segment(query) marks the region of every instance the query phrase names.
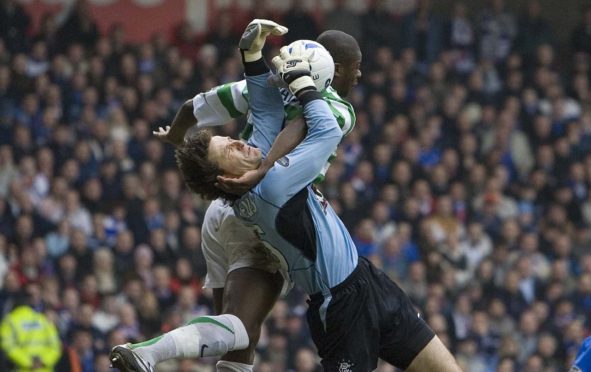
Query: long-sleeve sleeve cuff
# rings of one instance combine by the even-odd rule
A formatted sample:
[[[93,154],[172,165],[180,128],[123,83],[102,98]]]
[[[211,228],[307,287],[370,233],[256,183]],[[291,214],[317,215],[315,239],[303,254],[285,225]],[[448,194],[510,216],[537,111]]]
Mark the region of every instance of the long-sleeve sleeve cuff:
[[[262,75],[270,71],[269,67],[266,64],[263,58],[261,58],[257,60],[252,62],[245,62],[243,58],[244,71],[246,76],[255,76]]]

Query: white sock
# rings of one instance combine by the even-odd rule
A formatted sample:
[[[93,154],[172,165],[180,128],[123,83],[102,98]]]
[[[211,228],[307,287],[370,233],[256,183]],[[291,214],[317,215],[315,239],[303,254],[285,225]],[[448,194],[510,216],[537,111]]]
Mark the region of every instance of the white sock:
[[[221,356],[229,351],[245,349],[248,345],[249,339],[245,327],[239,318],[229,313],[217,316],[203,316],[194,319],[187,324],[155,338],[141,343],[131,345],[131,349],[153,366],[162,361],[174,358],[188,358],[212,356]]]
[[[216,367],[216,372],[252,372],[253,370],[253,365],[250,365],[236,362],[226,361],[221,360],[217,362]]]

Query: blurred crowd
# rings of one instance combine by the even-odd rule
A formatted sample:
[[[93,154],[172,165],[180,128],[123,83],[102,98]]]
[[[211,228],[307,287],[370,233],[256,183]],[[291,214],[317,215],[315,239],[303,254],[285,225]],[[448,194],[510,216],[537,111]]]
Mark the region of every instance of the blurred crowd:
[[[341,29],[356,37],[364,53],[361,81],[349,97],[357,113],[356,129],[345,139],[321,189],[350,229],[361,255],[367,256],[406,290],[426,320],[451,349],[465,371],[565,371],[591,324],[591,8],[582,9],[567,44],[557,42],[537,0],[526,1],[521,12],[512,13],[498,0],[472,15],[461,2],[450,3],[449,14],[433,13],[428,0],[421,0],[404,14],[392,13],[381,0],[372,1],[362,14],[355,13],[344,0],[337,0],[323,13],[311,13],[296,0],[284,14],[270,13],[260,0],[250,9],[220,11],[208,34],[196,35],[188,24],[181,24],[171,35],[157,34],[144,44],[126,44],[124,24],[101,34],[82,0],[62,17],[47,14],[36,32],[31,32],[30,17],[16,0],[0,2],[0,315],[6,317],[26,292],[29,305],[56,325],[63,348],[56,370],[108,371],[108,351],[114,344],[144,340],[174,328],[199,315],[212,313],[211,293],[202,289],[205,271],[200,228],[207,203],[188,193],[176,169],[173,148],[152,137],[151,130],[170,123],[180,105],[197,93],[243,77],[236,45],[242,30],[251,18],[271,18],[291,28],[284,40],[271,40],[270,56],[278,45],[297,39],[314,39],[324,29]],[[319,369],[305,320],[305,296],[296,289],[276,306],[265,325],[257,356],[257,371],[315,371]],[[165,362],[161,370],[212,371],[212,359]],[[235,121],[217,130],[235,136],[244,122]],[[379,371],[394,371],[391,366],[381,365]]]

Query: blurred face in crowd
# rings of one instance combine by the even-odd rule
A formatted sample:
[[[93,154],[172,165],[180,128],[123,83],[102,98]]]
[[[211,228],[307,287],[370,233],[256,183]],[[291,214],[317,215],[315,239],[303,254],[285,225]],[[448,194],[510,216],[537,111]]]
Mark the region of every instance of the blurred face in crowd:
[[[92,319],[94,315],[94,310],[92,306],[88,304],[83,304],[80,308],[76,315],[78,323],[83,326],[88,327],[92,326]]]
[[[396,183],[400,186],[405,186],[409,184],[412,179],[412,171],[409,164],[404,161],[398,161],[394,166],[392,170],[392,177]]]
[[[108,343],[109,341],[109,349],[116,345],[123,344],[127,342],[128,341],[123,331],[119,329],[116,329],[110,333],[109,336]]]
[[[181,184],[178,172],[174,171],[166,171],[164,175],[162,183],[163,183],[163,188],[165,193],[170,196],[177,196],[180,192],[181,188]]]
[[[195,306],[196,302],[195,294],[192,288],[188,286],[184,286],[180,291],[179,294],[178,304],[179,302],[179,307],[189,310],[193,308]]]
[[[19,217],[16,224],[16,232],[19,238],[25,240],[27,240],[31,238],[34,230],[33,226],[33,222],[31,218],[26,215],[24,215]]]
[[[529,357],[524,367],[524,372],[531,372],[542,371],[542,370],[544,363],[543,359],[539,356],[539,355],[535,354]]]
[[[375,222],[371,219],[368,218],[361,221],[357,227],[356,232],[356,236],[363,241],[368,242],[372,242],[374,238],[375,234]]]
[[[191,226],[184,229],[183,234],[183,245],[185,249],[199,249],[201,241],[201,234],[200,229],[194,226]]]
[[[170,277],[170,272],[168,268],[164,266],[158,266],[154,268],[153,273],[155,281],[155,287],[161,290],[168,289],[170,285],[171,278]]]
[[[155,251],[160,252],[164,251],[166,248],[166,236],[164,230],[159,228],[160,229],[155,229],[150,232],[150,245]]]
[[[159,311],[158,303],[157,299],[153,292],[147,292],[141,299],[139,311],[140,311],[140,315],[144,316],[148,316],[158,318],[159,316],[158,309]]]
[[[109,249],[104,248],[95,251],[94,256],[94,265],[97,272],[104,273],[109,273],[113,271],[113,255]]]
[[[126,230],[121,232],[117,235],[115,248],[118,253],[120,253],[125,254],[131,252],[133,248],[133,236],[131,232],[127,230]]]
[[[472,329],[476,334],[481,335],[486,335],[489,331],[489,319],[486,313],[480,311],[473,313],[472,325]]]
[[[110,367],[111,363],[107,354],[101,354],[96,357],[94,366],[96,372],[108,372],[112,370]]]
[[[139,303],[143,295],[145,289],[143,283],[140,279],[133,279],[126,283],[124,290],[126,295],[129,299],[135,303]]]
[[[87,352],[92,348],[92,337],[89,331],[83,330],[78,330],[74,335],[74,340],[73,345],[74,349],[82,355]]]
[[[524,313],[523,313],[520,319],[519,329],[523,334],[528,336],[535,335],[537,332],[539,323],[534,312],[529,311]]]
[[[314,372],[317,366],[316,361],[316,357],[313,351],[307,348],[303,348],[298,351],[296,355],[296,370],[300,372]]]
[[[515,362],[512,358],[508,357],[502,359],[499,363],[497,367],[496,372],[515,372]]]
[[[78,308],[80,301],[78,293],[75,289],[71,288],[69,288],[64,291],[63,298],[63,306],[67,309],[74,311]]]
[[[121,323],[126,326],[132,326],[136,324],[137,320],[136,312],[135,308],[131,305],[126,303],[121,306],[120,310],[120,314]]]
[[[183,280],[187,281],[192,279],[193,278],[193,274],[191,265],[189,261],[185,258],[179,258],[176,264],[176,269],[175,273],[177,277]]]
[[[541,335],[538,341],[538,350],[544,358],[553,358],[556,351],[557,345],[557,340],[550,334],[545,333]]]

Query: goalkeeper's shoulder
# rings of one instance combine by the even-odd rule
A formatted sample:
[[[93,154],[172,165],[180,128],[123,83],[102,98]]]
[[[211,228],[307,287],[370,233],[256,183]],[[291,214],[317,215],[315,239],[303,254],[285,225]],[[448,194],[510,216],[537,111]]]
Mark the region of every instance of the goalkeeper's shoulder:
[[[342,130],[344,135],[346,135],[355,127],[356,117],[355,112],[352,105],[347,101],[341,98],[337,92],[331,86],[322,92],[322,95],[324,99],[328,104],[336,118],[338,123]]]

